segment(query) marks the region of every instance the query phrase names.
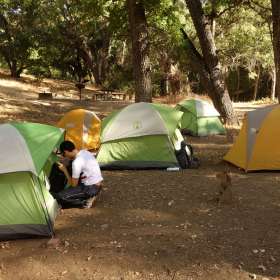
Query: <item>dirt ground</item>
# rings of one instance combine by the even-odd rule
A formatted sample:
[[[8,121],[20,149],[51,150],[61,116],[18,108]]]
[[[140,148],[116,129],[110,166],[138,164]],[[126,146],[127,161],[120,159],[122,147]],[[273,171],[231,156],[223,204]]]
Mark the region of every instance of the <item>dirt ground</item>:
[[[280,172],[257,172],[247,173],[222,159],[232,145],[231,138],[224,135],[199,138],[189,136],[185,139],[194,147],[195,155],[202,163],[199,168],[170,172],[163,170],[145,170],[103,171],[104,182],[103,189],[93,207],[89,210],[69,209],[60,212],[54,224],[55,238],[61,240],[56,250],[47,248],[48,238],[23,239],[0,242],[0,280],[21,279],[61,279],[128,280],[132,279],[169,280],[215,280],[280,279],[280,238],[279,234],[280,196]],[[16,121],[37,122],[51,125],[55,125],[65,113],[78,108],[89,109],[102,118],[118,109],[131,104],[134,100],[91,101],[90,97],[94,88],[88,86],[83,91],[81,102],[74,84],[46,79],[41,83],[27,76],[20,81],[0,75],[0,123]],[[235,203],[225,205],[217,203],[217,186],[216,173],[227,171],[233,185]],[[235,108],[241,120],[246,112],[270,104],[256,103],[234,103]],[[50,87],[55,97],[50,100],[37,100],[37,90],[42,86]],[[230,136],[237,137],[240,127],[227,127]],[[162,100],[154,99],[154,103],[163,103],[172,107],[177,104],[172,100]]]

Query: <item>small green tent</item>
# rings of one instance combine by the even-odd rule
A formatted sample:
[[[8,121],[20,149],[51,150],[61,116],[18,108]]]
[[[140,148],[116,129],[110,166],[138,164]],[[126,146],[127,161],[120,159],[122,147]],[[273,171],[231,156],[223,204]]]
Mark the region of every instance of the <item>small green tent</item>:
[[[179,130],[182,112],[173,109],[163,105],[140,102],[128,106],[113,113],[102,120],[101,133],[100,135],[101,145],[97,154],[97,159],[101,168],[106,169],[139,169],[156,168],[179,167],[175,154],[175,149],[180,149],[180,144],[183,138]]]
[[[198,137],[203,136],[215,135],[220,134],[225,134],[226,132],[219,118],[220,114],[212,105],[205,101],[197,99],[189,99],[184,101],[183,101],[176,105],[174,109],[181,111],[184,113],[182,118],[181,129],[182,134],[186,134]]]
[[[60,143],[64,140],[66,130],[46,125],[34,123],[6,123],[0,125],[0,152],[1,156],[0,165],[0,197],[1,201],[0,206],[0,240],[5,240],[38,236],[53,236],[53,223],[60,209],[60,207],[49,192],[49,185],[48,178],[53,162],[58,159],[56,155],[53,151],[59,147]]]

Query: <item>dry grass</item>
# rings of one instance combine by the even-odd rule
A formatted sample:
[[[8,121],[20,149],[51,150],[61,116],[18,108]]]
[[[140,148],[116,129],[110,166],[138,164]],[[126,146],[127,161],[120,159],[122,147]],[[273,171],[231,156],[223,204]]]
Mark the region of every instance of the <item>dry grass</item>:
[[[98,90],[94,86],[88,85],[82,91],[82,100],[79,100],[79,90],[75,87],[75,83],[69,82],[63,80],[43,79],[43,81],[38,81],[33,75],[23,75],[18,79],[10,77],[8,71],[0,70],[0,123],[13,122],[34,122],[54,125],[60,120],[62,116],[72,110],[81,108],[92,111],[101,119],[117,110],[134,102],[134,100],[129,100],[97,101],[93,101],[91,97],[95,90]],[[199,96],[195,94],[188,93],[175,97],[153,98],[154,103],[162,104],[173,107],[183,100],[190,98],[195,98],[202,99],[212,104],[212,102],[207,95]],[[240,120],[242,120],[246,112],[252,110],[277,103],[277,100],[273,101],[260,101],[244,103],[233,103]],[[50,88],[53,94],[53,99],[47,100],[38,100],[38,91],[42,88]],[[235,136],[239,133],[240,126],[226,128],[232,130]]]
[[[0,75],[0,103],[1,107],[0,112],[0,123],[13,122],[33,122],[54,125],[67,113],[72,110],[80,108],[93,111],[100,119],[113,112],[117,109],[124,107],[133,102],[132,100],[122,101],[115,101],[117,100],[103,102],[97,101],[94,102],[91,97],[96,88],[90,85],[86,85],[86,89],[82,89],[82,100],[79,100],[79,90],[75,87],[75,83],[65,81],[49,79],[45,79],[41,82],[29,75],[22,75],[22,77],[18,79],[11,77],[2,72]],[[39,100],[38,97],[38,91],[42,88],[50,88],[53,95],[53,99]]]

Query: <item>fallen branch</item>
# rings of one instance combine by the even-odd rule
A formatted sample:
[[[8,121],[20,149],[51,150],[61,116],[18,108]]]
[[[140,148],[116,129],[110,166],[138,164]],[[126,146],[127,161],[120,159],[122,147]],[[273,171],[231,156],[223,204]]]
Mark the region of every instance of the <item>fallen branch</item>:
[[[261,247],[272,245],[280,243],[280,241],[276,241],[276,242],[269,243],[261,245]]]

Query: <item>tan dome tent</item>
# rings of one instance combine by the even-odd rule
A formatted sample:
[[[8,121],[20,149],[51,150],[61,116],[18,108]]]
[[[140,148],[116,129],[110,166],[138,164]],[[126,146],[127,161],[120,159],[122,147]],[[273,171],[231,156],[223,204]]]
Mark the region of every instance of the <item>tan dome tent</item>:
[[[232,147],[226,155],[224,159],[245,170],[245,171],[266,170],[280,170],[280,147],[279,143],[280,135],[280,105],[277,104],[246,113],[240,132]]]
[[[75,147],[79,150],[83,149],[88,150],[93,150],[93,151],[98,149],[100,145],[99,139],[101,128],[101,122],[99,118],[92,112],[87,110],[81,109],[77,109],[71,111],[64,116],[62,118],[56,125],[56,127],[63,128],[66,130],[66,135],[65,140],[72,141],[75,145]]]

